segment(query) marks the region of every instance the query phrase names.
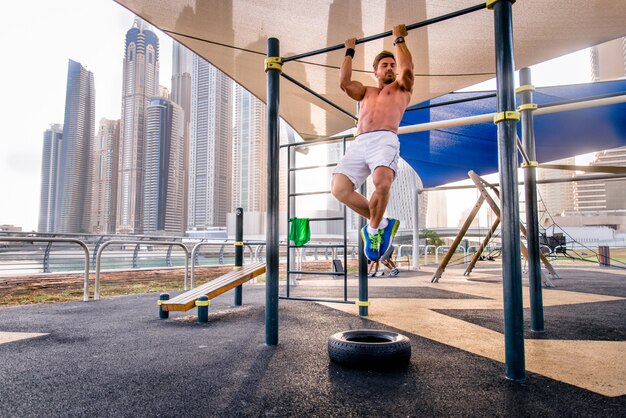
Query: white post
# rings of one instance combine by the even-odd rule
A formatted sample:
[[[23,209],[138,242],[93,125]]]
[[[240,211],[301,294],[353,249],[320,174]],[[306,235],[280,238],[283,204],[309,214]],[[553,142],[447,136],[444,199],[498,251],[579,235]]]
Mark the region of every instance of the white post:
[[[414,195],[413,214],[413,246],[412,250],[413,256],[413,270],[417,271],[420,269],[419,262],[419,191],[417,185],[416,186]]]

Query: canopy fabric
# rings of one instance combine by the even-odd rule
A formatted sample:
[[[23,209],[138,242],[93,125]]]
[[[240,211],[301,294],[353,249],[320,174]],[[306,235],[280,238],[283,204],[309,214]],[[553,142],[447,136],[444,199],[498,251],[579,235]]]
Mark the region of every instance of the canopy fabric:
[[[497,141],[497,126],[492,123],[479,124],[400,135],[401,155],[419,175],[425,187],[433,187],[467,178],[467,173],[470,169],[481,175],[498,172]],[[534,117],[536,160],[541,163],[606,149],[626,146],[626,103],[543,115]],[[496,112],[495,92],[452,93],[418,105],[408,109],[403,118],[402,126],[492,113]],[[538,88],[533,94],[533,102],[541,105],[618,93],[626,94],[626,80],[613,81],[564,86]],[[432,105],[472,98],[478,99],[444,106],[426,107]],[[518,123],[518,134],[521,139],[521,125]]]
[[[361,38],[390,30],[398,23],[412,24],[477,5],[476,0],[202,0],[115,0],[122,5],[182,43],[224,72],[264,102],[266,98],[266,77],[264,70],[267,38],[279,38],[281,55],[287,57],[343,43],[349,37]],[[410,31],[407,41],[415,64],[416,80],[411,104],[423,102],[494,77],[495,73],[495,48],[492,10],[482,10]],[[626,35],[626,1],[586,0],[517,0],[513,6],[515,61],[517,68],[528,66],[578,50]],[[353,119],[282,78],[281,84],[280,115],[305,139],[329,136],[353,127]],[[343,49],[332,52],[286,63],[282,71],[351,113],[355,113],[356,105],[339,89],[339,70],[344,54]],[[369,85],[374,85],[371,63],[375,55],[383,49],[393,50],[392,39],[388,38],[357,45],[353,78]]]

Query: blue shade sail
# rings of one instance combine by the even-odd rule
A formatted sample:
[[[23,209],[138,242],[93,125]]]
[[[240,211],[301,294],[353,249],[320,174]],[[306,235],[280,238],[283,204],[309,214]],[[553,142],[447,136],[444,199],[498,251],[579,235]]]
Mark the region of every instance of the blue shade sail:
[[[456,181],[467,179],[467,171],[472,170],[481,175],[491,174],[498,171],[497,142],[497,126],[491,122],[474,125],[439,129],[427,132],[400,134],[400,154],[420,176],[425,187],[434,187]],[[537,161],[541,163],[607,149],[626,146],[626,103],[536,116],[534,119]],[[401,126],[446,120],[496,112],[495,92],[475,92],[453,93],[411,107],[405,112]],[[541,105],[622,93],[626,95],[626,80],[562,86],[538,88],[533,94],[534,103]],[[442,103],[451,101],[456,103],[438,106]],[[521,127],[518,123],[518,134],[521,139]]]

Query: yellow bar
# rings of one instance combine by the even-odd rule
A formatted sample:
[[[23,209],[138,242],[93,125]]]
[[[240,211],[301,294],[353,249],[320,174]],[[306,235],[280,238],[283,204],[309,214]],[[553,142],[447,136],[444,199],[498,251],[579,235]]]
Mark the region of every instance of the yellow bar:
[[[501,0],[487,0],[486,3],[487,10],[488,9],[492,10],[494,6],[494,4]],[[515,0],[508,0],[512,2],[510,3],[515,3]]]
[[[522,168],[526,168],[537,167],[539,166],[539,163],[536,161],[529,161],[527,162],[523,162],[521,165]]]
[[[520,112],[526,110],[534,110],[538,109],[538,105],[534,103],[527,103],[529,104],[525,104],[518,106],[517,111]]]
[[[282,58],[280,57],[269,57],[265,59],[265,73],[269,70],[277,70],[281,72],[282,72]]]
[[[518,121],[520,120],[520,116],[519,112],[515,111],[504,111],[506,112],[501,112],[494,115],[493,122],[496,124],[503,121],[508,120],[513,120]]]
[[[210,305],[210,301],[202,301],[196,300],[195,305],[199,307],[202,306],[208,306]]]
[[[533,85],[527,85],[529,84],[518,87],[519,88],[515,89],[515,93],[518,94],[527,91],[535,91],[535,86]]]
[[[237,246],[242,246],[245,244],[242,242],[234,242],[234,245]]]
[[[355,304],[357,306],[370,306],[370,302],[368,301],[356,301]]]

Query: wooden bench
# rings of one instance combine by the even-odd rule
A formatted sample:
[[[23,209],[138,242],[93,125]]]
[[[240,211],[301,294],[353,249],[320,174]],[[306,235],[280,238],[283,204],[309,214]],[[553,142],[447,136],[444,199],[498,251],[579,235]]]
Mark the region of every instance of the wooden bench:
[[[207,296],[209,300],[239,286],[248,281],[266,272],[266,267],[265,263],[256,263],[250,265],[244,266],[231,272],[221,276],[193,289],[179,295],[169,300],[160,301],[161,309],[165,311],[187,311],[195,307],[195,303],[198,298],[203,295]]]

